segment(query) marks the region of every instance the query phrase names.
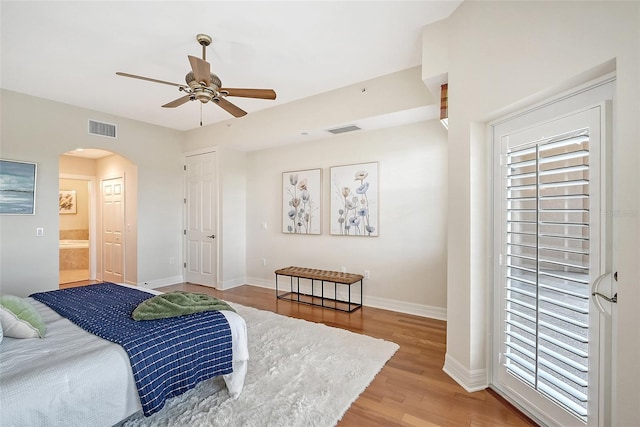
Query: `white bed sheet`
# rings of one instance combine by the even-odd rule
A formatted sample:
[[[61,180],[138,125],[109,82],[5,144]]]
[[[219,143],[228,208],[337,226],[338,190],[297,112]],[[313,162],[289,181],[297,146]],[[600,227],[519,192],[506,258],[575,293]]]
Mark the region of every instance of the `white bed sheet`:
[[[122,347],[87,332],[38,301],[28,298],[44,318],[47,328],[45,338],[19,339],[4,337],[0,345],[0,426],[111,426],[141,409],[137,391],[127,354]],[[223,377],[232,398],[237,398],[242,390],[247,369],[248,353],[246,323],[236,312],[222,311],[229,323],[232,332],[234,372]],[[137,288],[155,294],[161,293],[153,290]]]

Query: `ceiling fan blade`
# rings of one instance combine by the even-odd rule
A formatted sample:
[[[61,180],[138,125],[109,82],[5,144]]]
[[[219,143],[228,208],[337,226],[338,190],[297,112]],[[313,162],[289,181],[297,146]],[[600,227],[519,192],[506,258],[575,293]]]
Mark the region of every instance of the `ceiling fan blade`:
[[[190,94],[179,98],[164,105],[162,105],[162,107],[167,108],[174,108],[181,105],[185,103],[191,99],[191,95]]]
[[[256,89],[234,88],[223,88],[219,91],[226,92],[227,96],[242,97],[254,98],[276,100],[276,94],[274,90],[270,89]]]
[[[158,83],[175,86],[184,88],[188,88],[189,87],[183,84],[174,83],[161,80],[144,77],[126,73],[122,72],[116,72],[117,75],[127,77],[143,80]]]
[[[230,102],[223,98],[214,98],[213,101],[222,108],[231,114],[236,117],[241,117],[247,114],[246,112]]]
[[[190,55],[188,56],[194,75],[195,79],[199,82],[205,82],[208,87],[211,82],[210,69],[210,64],[202,59]]]

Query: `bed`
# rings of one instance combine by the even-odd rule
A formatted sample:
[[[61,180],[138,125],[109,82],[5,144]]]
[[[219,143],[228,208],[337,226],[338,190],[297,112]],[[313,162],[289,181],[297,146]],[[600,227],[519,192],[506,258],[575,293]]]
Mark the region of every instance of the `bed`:
[[[26,298],[43,317],[46,327],[45,338],[19,339],[4,337],[0,345],[0,408],[3,426],[72,425],[110,426],[143,409],[129,356],[123,347],[85,331],[44,304],[32,298]],[[232,349],[232,373],[222,375],[231,398],[237,398],[242,390],[247,368],[248,356],[246,323],[236,312],[223,310],[222,314],[227,321],[231,331]],[[117,285],[127,288],[142,290],[158,296],[160,292],[123,285]]]

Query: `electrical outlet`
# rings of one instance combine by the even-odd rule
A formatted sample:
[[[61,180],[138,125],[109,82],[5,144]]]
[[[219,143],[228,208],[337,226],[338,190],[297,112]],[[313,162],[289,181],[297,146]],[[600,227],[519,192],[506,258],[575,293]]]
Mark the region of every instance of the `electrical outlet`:
[[[44,229],[42,227],[38,227],[37,229],[36,227],[36,235],[37,237],[41,237],[44,236]]]
[[[364,273],[364,279],[370,279],[370,272],[369,270],[365,270]]]
[[[174,257],[170,257],[169,260],[169,264],[172,265],[175,263],[175,259]]]
[[[341,272],[344,273],[348,272],[347,271],[346,267],[344,266],[341,267]]]
[[[267,265],[267,261],[266,258],[262,258],[262,265],[265,266]]]

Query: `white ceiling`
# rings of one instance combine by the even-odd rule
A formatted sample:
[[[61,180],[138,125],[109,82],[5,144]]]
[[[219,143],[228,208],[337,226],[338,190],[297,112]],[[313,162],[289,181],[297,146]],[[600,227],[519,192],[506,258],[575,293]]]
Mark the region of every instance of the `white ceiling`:
[[[197,1],[193,2],[125,1],[1,1],[1,88],[180,130],[188,130],[199,126],[201,104],[195,100],[175,109],[160,108],[166,103],[183,95],[176,87],[117,76],[119,71],[182,84],[190,68],[187,55],[201,56],[201,47],[195,39],[197,33],[208,33],[214,40],[207,50],[207,61],[226,87],[255,88],[273,88],[277,94],[276,101],[232,98],[227,99],[250,113],[419,65],[421,61],[422,26],[448,17],[463,0],[437,1]],[[228,120],[231,116],[219,107],[208,104],[202,107],[204,125]]]

